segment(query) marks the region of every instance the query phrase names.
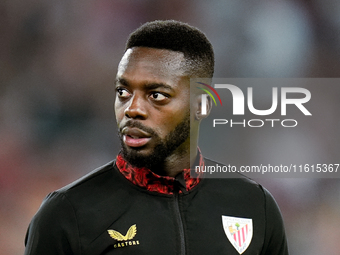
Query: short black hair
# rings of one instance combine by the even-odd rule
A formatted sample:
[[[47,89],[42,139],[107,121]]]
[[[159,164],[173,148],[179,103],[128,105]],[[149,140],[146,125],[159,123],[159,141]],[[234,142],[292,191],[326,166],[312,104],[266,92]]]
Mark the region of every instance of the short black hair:
[[[203,78],[212,78],[214,71],[214,54],[212,45],[203,32],[197,28],[189,25],[189,24],[173,20],[155,20],[157,21],[147,22],[131,33],[126,44],[125,50],[135,47],[147,47],[160,49],[164,49],[181,52],[183,53],[186,60],[185,67],[189,73],[189,76]]]

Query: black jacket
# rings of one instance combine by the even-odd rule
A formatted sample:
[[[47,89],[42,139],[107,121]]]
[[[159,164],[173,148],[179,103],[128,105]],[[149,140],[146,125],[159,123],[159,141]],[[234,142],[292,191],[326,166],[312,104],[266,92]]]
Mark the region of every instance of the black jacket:
[[[235,235],[249,235],[252,231],[252,237],[249,245],[245,250],[241,250],[242,254],[283,255],[288,254],[286,239],[281,215],[277,205],[268,191],[258,184],[244,177],[221,179],[203,179],[189,192],[176,192],[170,195],[147,191],[133,184],[120,173],[115,162],[111,162],[73,183],[48,195],[29,226],[25,242],[26,246],[25,255],[91,255],[120,254],[175,255],[240,254],[233,245],[233,241],[247,246],[243,241],[237,240]],[[241,219],[251,219],[252,223],[243,228]],[[233,223],[222,223],[222,215],[226,219],[235,219]],[[228,240],[227,233],[236,239]]]

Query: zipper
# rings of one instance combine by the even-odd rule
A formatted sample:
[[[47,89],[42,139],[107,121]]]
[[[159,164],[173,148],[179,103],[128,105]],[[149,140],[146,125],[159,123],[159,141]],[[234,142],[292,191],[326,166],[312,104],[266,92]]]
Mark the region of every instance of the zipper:
[[[180,211],[179,202],[179,195],[178,191],[176,191],[174,192],[175,204],[175,213],[178,223],[179,228],[180,244],[180,255],[184,255],[186,254],[185,243],[184,228],[182,219]]]

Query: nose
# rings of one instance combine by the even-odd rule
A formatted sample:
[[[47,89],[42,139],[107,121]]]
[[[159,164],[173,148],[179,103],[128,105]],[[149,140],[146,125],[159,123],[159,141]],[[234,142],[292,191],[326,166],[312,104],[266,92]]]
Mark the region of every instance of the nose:
[[[135,94],[130,100],[130,103],[124,111],[125,116],[129,118],[136,119],[146,119],[147,117],[147,113],[145,103],[142,97]]]

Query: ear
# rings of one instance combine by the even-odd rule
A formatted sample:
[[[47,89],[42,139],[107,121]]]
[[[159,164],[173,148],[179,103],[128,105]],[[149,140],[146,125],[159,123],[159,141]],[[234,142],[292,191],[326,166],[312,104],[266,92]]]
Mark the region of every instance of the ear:
[[[209,116],[210,113],[212,108],[212,101],[211,97],[206,94],[202,94],[197,96],[197,109],[196,113],[195,118],[199,121]]]

